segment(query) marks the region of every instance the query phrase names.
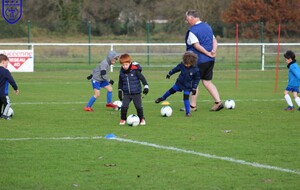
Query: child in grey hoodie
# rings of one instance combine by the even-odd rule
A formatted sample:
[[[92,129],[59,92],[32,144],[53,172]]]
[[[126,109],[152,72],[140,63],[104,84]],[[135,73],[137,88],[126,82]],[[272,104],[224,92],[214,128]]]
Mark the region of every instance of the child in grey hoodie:
[[[94,95],[90,98],[88,102],[84,108],[85,111],[89,112],[93,111],[92,106],[96,100],[100,95],[100,89],[104,87],[107,91],[107,95],[106,106],[108,108],[116,108],[117,106],[112,103],[112,86],[115,82],[109,78],[108,73],[110,69],[110,66],[114,64],[118,59],[119,56],[118,56],[117,52],[113,51],[109,51],[105,59],[101,61],[99,65],[92,71],[92,74],[87,77],[88,80],[92,79],[91,80],[92,87],[94,92]]]

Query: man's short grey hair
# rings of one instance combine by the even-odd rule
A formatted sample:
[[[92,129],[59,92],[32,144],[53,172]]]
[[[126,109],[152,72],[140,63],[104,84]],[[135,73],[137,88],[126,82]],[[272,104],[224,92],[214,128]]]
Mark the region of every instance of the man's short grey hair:
[[[195,10],[190,10],[186,12],[186,16],[191,16],[195,18],[200,18],[200,17],[199,13]]]

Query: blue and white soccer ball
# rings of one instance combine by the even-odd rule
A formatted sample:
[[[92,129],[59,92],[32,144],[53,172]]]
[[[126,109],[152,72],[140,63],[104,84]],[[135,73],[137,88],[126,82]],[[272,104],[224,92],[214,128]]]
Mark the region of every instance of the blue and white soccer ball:
[[[115,108],[113,108],[117,111],[121,110],[122,105],[122,101],[118,100],[117,100],[112,103],[117,106],[119,107]]]
[[[12,117],[14,116],[14,110],[10,107],[8,111],[7,116]]]
[[[128,116],[126,121],[129,126],[138,126],[140,122],[140,120],[138,116],[134,114],[132,114]]]
[[[170,117],[172,114],[172,108],[169,106],[163,106],[161,109],[161,116],[166,117]]]
[[[235,101],[231,99],[227,99],[229,100],[226,100],[224,104],[225,108],[230,109],[234,109],[235,107]]]

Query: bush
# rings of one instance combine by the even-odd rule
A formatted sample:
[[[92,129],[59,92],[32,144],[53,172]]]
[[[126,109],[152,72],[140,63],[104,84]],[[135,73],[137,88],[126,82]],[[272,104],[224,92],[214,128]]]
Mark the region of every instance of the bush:
[[[18,22],[14,24],[10,24],[3,20],[0,22],[1,33],[0,38],[10,38],[25,37],[27,36],[26,29],[23,28],[24,24],[23,24],[20,22]]]

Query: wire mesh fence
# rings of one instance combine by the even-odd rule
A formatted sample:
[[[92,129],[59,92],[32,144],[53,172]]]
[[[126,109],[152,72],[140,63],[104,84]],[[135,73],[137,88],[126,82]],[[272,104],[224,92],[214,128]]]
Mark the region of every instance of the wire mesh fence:
[[[119,53],[127,53],[131,54],[133,59],[143,65],[143,67],[159,68],[166,67],[172,67],[179,63],[185,50],[185,43],[89,43],[0,43],[0,50],[21,50],[32,49],[34,52],[34,64],[36,69],[52,69],[56,68],[75,69],[80,69],[89,68],[90,65],[95,65],[105,58],[108,51],[113,49]],[[256,70],[275,69],[279,55],[279,68],[286,67],[283,56],[284,52],[288,50],[293,50],[296,54],[300,53],[300,44],[296,43],[282,43],[279,47],[277,43],[241,43],[237,44],[233,43],[219,43],[217,53],[215,70],[233,70],[237,69],[242,70]],[[114,66],[119,68],[119,63]]]

